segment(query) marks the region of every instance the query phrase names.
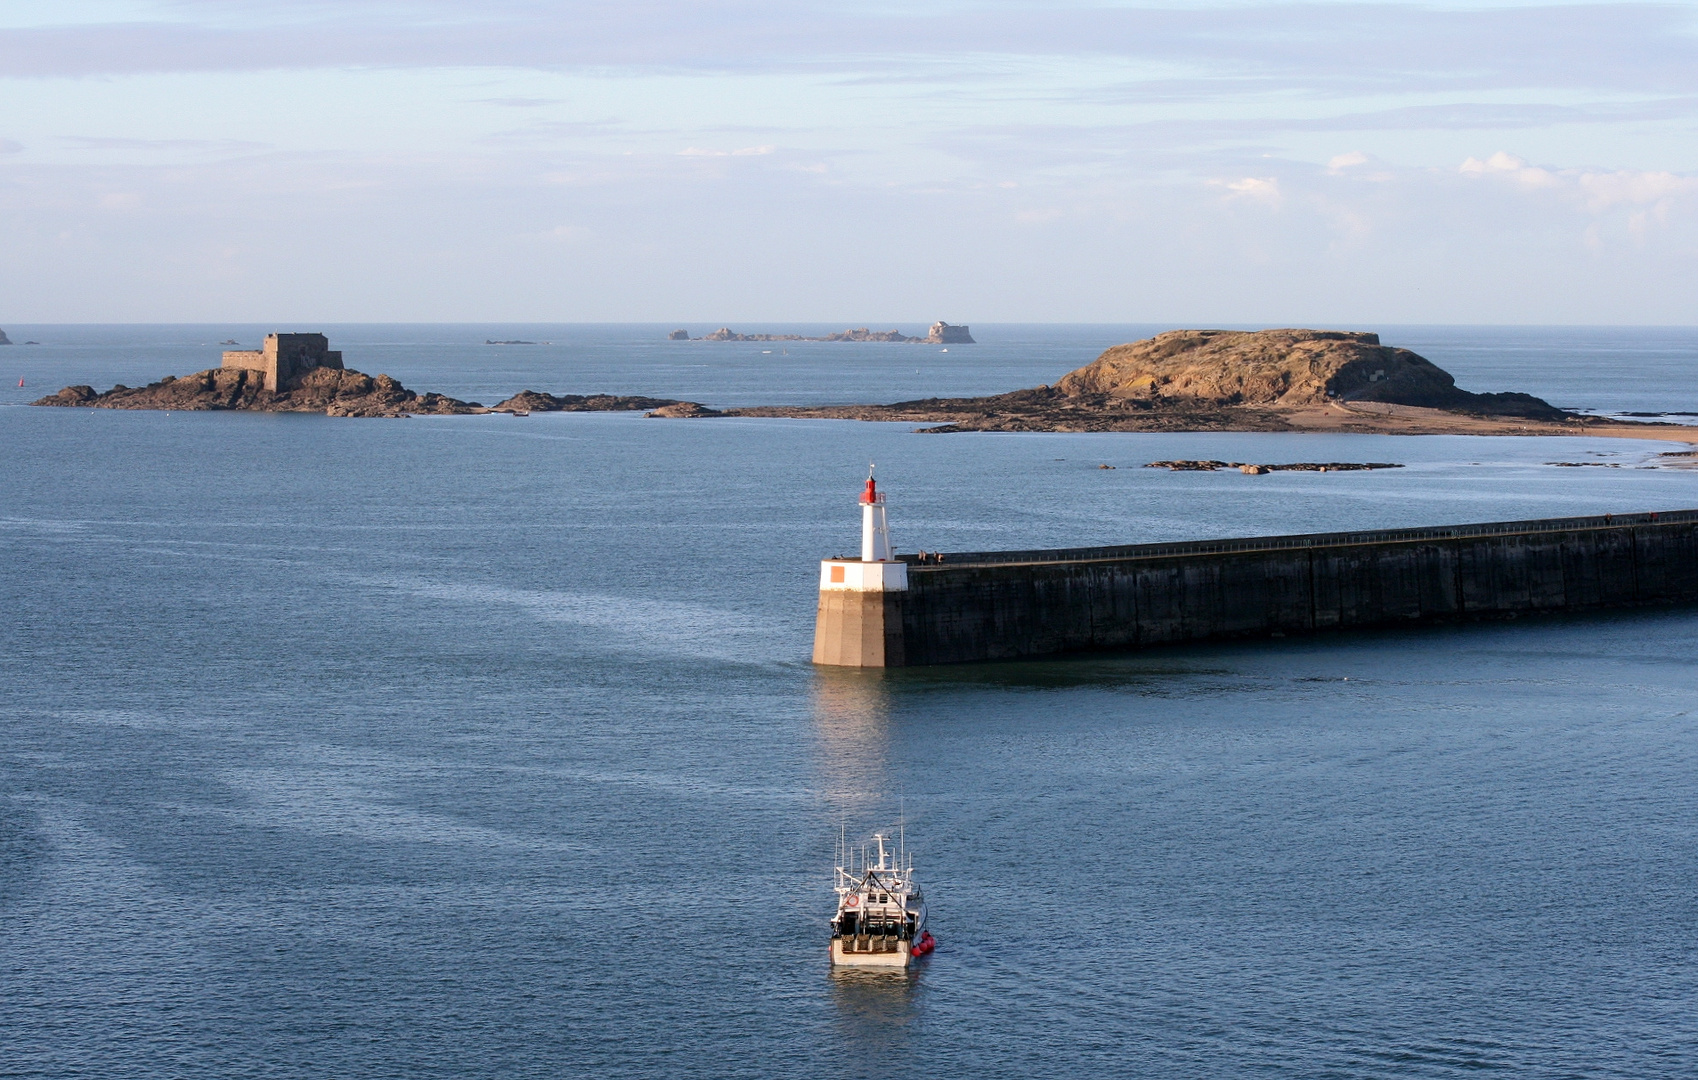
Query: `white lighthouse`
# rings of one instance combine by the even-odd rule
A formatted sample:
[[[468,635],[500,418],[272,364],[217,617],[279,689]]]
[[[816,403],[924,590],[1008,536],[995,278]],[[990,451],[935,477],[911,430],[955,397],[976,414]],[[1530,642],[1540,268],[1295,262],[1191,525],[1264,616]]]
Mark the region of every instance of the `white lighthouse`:
[[[813,660],[819,664],[858,667],[903,666],[902,596],[908,589],[907,563],[895,558],[891,548],[884,495],[877,490],[876,482],[870,474],[859,500],[862,511],[862,543],[860,559],[831,559],[821,561],[820,593]]]

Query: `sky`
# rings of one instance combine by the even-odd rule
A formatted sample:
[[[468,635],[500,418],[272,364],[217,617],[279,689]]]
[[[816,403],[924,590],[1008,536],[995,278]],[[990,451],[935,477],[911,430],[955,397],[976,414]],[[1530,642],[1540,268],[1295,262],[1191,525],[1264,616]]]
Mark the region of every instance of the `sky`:
[[[693,323],[1151,322],[1194,325],[1698,324],[1698,3],[1134,3],[763,0],[479,0],[52,0],[4,0],[0,19],[0,322],[660,322]]]

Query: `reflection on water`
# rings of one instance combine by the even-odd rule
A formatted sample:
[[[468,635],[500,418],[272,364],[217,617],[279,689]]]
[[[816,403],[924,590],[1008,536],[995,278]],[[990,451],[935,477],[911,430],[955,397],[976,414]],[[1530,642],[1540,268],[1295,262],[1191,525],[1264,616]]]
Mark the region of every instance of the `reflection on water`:
[[[920,978],[925,965],[921,963],[907,970],[878,970],[833,968],[830,981],[832,999],[840,1037],[844,1046],[866,1048],[878,1058],[903,1056],[909,1048],[910,1030],[919,1017],[921,1000]]]
[[[888,796],[891,711],[891,674],[879,669],[857,669],[816,667],[813,682],[813,712],[821,790],[844,811],[864,809],[869,802]]]

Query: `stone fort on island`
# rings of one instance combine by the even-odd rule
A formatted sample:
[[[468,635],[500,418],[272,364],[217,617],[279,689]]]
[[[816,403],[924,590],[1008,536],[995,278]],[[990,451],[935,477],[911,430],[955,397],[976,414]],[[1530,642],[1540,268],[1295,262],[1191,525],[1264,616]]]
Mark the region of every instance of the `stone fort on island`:
[[[343,369],[342,352],[329,350],[327,337],[321,333],[274,333],[266,336],[262,349],[225,351],[222,355],[222,367],[226,369],[245,369],[260,372],[263,377],[263,389],[275,392],[295,377],[313,368]]]

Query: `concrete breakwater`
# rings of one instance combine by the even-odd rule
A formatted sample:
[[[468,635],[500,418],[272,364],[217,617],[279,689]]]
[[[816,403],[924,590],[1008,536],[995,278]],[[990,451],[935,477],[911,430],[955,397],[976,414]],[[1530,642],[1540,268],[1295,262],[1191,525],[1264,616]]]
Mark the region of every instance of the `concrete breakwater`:
[[[902,555],[866,589],[826,585],[837,562],[824,564],[814,655],[815,663],[868,667],[944,664],[1198,641],[1633,606],[1698,602],[1698,511],[1684,511],[1371,531],[1072,549],[943,554],[941,563]]]

